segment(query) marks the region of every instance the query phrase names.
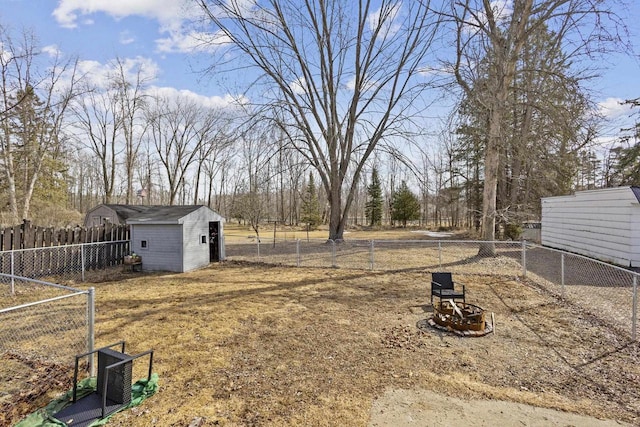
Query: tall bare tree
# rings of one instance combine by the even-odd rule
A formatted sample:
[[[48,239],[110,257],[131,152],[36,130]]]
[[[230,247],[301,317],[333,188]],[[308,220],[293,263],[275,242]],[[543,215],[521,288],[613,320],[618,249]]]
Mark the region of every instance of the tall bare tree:
[[[110,90],[105,90],[97,85],[86,82],[83,90],[84,94],[76,98],[73,107],[75,118],[74,124],[75,130],[74,134],[80,145],[88,149],[98,160],[100,165],[102,202],[107,204],[113,202],[118,157],[123,148],[120,143],[123,121],[117,92]]]
[[[548,28],[553,36],[550,44],[564,49],[567,57],[576,61],[582,56],[606,51],[622,39],[618,31],[622,28],[620,20],[612,10],[614,0],[514,0],[510,3],[485,0],[464,0],[451,3],[449,17],[455,25],[456,35],[456,59],[450,64],[459,85],[468,96],[474,96],[474,100],[487,112],[487,140],[484,149],[484,176],[482,238],[490,242],[495,239],[496,200],[500,158],[505,137],[504,122],[509,110],[508,94],[516,75],[516,66],[526,44],[538,33]],[[492,243],[481,246],[480,253],[491,255],[496,252]],[[475,85],[481,82],[484,86],[479,91]],[[486,64],[485,70],[481,66],[482,62]]]
[[[135,165],[146,128],[142,121],[146,98],[144,91],[150,80],[142,65],[137,63],[132,70],[126,61],[117,57],[114,62],[114,71],[111,77],[113,89],[115,93],[118,104],[122,136],[124,144],[124,163],[126,178],[125,204],[133,203],[135,197],[133,187]]]
[[[292,128],[290,134],[303,136],[291,139],[293,145],[317,171],[330,203],[329,239],[342,240],[348,213],[354,197],[362,170],[378,144],[384,139],[402,133],[401,126],[414,111],[411,106],[421,105],[420,96],[425,89],[424,66],[438,27],[437,16],[429,8],[429,0],[403,2],[399,0],[382,0],[374,4],[368,0],[271,0],[249,3],[237,0],[197,0],[212,25],[212,31],[231,43],[226,44],[241,54],[237,58],[243,68],[248,62],[259,74],[258,83],[267,84],[260,93],[272,95],[265,103],[278,104],[285,114],[286,126]]]

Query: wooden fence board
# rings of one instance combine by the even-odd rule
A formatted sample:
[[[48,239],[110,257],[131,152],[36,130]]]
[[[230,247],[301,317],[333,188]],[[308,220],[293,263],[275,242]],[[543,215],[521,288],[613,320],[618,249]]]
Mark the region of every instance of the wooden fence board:
[[[129,226],[125,225],[109,224],[89,228],[81,227],[57,229],[40,227],[33,226],[29,221],[25,221],[23,224],[5,228],[0,230],[0,251],[4,251],[76,244],[85,243],[92,243],[110,241],[128,240],[129,234]]]

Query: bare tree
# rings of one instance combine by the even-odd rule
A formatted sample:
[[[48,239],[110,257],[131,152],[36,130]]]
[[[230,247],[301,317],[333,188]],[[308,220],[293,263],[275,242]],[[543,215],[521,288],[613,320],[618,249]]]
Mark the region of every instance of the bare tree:
[[[155,97],[149,104],[146,110],[146,119],[148,123],[148,129],[145,136],[152,142],[159,160],[163,167],[169,188],[169,204],[172,205],[176,203],[179,191],[183,190],[183,204],[186,197],[185,189],[188,171],[198,160],[198,155],[202,147],[213,140],[215,134],[218,130],[216,116],[212,110],[203,108],[194,102],[184,97],[169,99],[162,97]]]
[[[262,75],[258,82],[267,86],[260,94],[271,94],[273,98],[268,102],[281,106],[286,118],[286,127],[292,128],[290,135],[302,135],[291,139],[294,146],[317,171],[329,200],[330,208],[329,239],[342,240],[346,220],[364,166],[378,144],[386,137],[402,135],[401,125],[414,111],[411,106],[421,105],[420,96],[426,87],[424,73],[425,62],[438,26],[437,16],[429,10],[429,0],[405,2],[398,0],[382,0],[374,5],[369,1],[332,0],[318,1],[270,0],[258,3],[233,0],[197,0],[212,24],[214,32],[229,40],[231,48],[239,50],[243,68],[248,58],[250,65]]]
[[[613,0],[514,0],[510,3],[491,2],[487,0],[463,0],[451,3],[449,16],[454,24],[456,36],[456,51],[455,60],[449,64],[455,74],[456,80],[467,96],[473,96],[475,101],[487,112],[488,137],[484,149],[484,175],[482,237],[489,242],[495,240],[496,201],[500,156],[505,136],[504,122],[508,112],[508,95],[516,75],[516,65],[522,54],[524,46],[538,33],[549,28],[553,35],[552,45],[559,46],[566,50],[567,57],[576,60],[583,55],[604,51],[620,40],[618,31],[621,27],[619,18],[612,12]],[[492,243],[481,246],[480,253],[490,255],[496,253]],[[482,90],[478,90],[477,84],[483,84]]]
[[[216,175],[225,162],[224,153],[233,144],[233,137],[230,132],[232,120],[230,116],[225,115],[223,111],[219,110],[210,110],[210,122],[206,125],[210,128],[206,130],[208,134],[207,138],[199,145],[195,163],[196,167],[194,189],[194,204],[200,203],[199,200],[200,183],[203,173],[210,176],[208,198],[210,204],[212,178],[211,174]]]
[[[62,131],[65,116],[76,89],[76,67],[77,63],[76,59],[63,60],[58,53],[45,60],[32,33],[24,31],[19,41],[13,39],[8,29],[0,24],[0,44],[2,51],[0,55],[0,161],[7,187],[9,207],[13,221],[29,218],[33,195],[44,165],[47,158],[57,158],[63,150],[64,140]],[[20,180],[24,184],[18,193],[16,181],[19,168],[22,172]]]
[[[114,63],[115,70],[111,78],[113,87],[118,104],[122,136],[124,143],[124,162],[126,178],[125,204],[133,203],[134,195],[133,185],[135,165],[146,128],[142,121],[143,112],[146,98],[144,92],[150,79],[146,74],[142,65],[138,65],[134,68],[132,74],[127,62],[117,57]]]
[[[269,189],[272,178],[269,168],[271,162],[275,157],[274,153],[277,146],[268,143],[273,136],[273,129],[263,124],[254,124],[245,128],[239,137],[241,149],[239,155],[244,172],[243,174],[247,179],[243,181],[242,209],[244,218],[254,230],[259,238],[259,226],[263,219],[268,216],[269,212],[268,208],[271,194]]]
[[[103,195],[103,203],[111,203],[114,196],[114,189],[117,165],[117,158],[122,148],[119,141],[122,131],[122,114],[117,93],[112,90],[105,90],[97,86],[86,83],[84,89],[84,95],[77,98],[72,106],[75,116],[74,126],[75,130],[74,134],[80,145],[86,147],[98,160],[100,164],[101,180],[101,188]]]

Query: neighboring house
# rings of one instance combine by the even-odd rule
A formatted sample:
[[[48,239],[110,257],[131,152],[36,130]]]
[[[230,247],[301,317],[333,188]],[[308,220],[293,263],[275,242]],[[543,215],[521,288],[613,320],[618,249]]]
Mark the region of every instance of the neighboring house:
[[[640,267],[640,187],[620,187],[577,192],[573,195],[542,198],[542,221],[541,240],[543,245],[576,253],[627,267]]]
[[[130,226],[130,251],[142,256],[142,269],[148,271],[164,271],[185,272],[206,266],[211,262],[225,260],[223,225],[225,219],[206,206],[196,205],[180,206],[101,205],[88,212],[86,221],[91,221],[90,216],[101,217],[101,221],[119,222],[124,221]]]

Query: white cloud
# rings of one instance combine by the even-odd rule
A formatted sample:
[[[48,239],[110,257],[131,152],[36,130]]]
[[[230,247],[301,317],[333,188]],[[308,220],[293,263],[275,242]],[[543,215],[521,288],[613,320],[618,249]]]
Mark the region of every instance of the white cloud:
[[[116,64],[112,63],[105,64],[95,61],[86,60],[78,62],[78,72],[87,79],[92,86],[105,89],[109,87],[111,77],[116,71]],[[155,79],[159,73],[159,68],[156,62],[146,57],[139,56],[135,58],[127,58],[122,60],[124,72],[131,80],[135,80],[139,68],[142,74],[141,77],[143,81],[151,81]]]
[[[290,83],[289,84],[290,89],[296,94],[298,95],[302,95],[306,93],[306,79],[302,78],[298,78]]]
[[[368,15],[367,20],[369,27],[369,29],[373,31],[380,26],[384,36],[394,35],[400,28],[400,25],[396,23],[401,7],[401,3],[397,3],[389,7],[385,8],[385,10],[380,9]]]
[[[219,32],[214,34],[195,31],[184,32],[180,31],[170,31],[168,38],[161,38],[156,40],[157,50],[160,52],[172,53],[173,52],[191,52],[212,51],[219,47],[231,42],[230,38],[223,33]]]
[[[379,82],[375,81],[366,81],[362,83],[362,88],[361,92],[365,92],[369,90],[375,89],[379,86]],[[356,85],[355,74],[346,84],[346,88],[351,91],[353,91],[356,89]]]
[[[135,37],[128,31],[124,31],[120,33],[119,38],[120,43],[124,45],[130,44],[134,42],[135,41]]]
[[[188,27],[196,18],[201,17],[201,11],[196,2],[188,0],[61,0],[52,14],[61,26],[68,28],[76,28],[81,21],[83,25],[89,25],[93,23],[89,15],[101,13],[108,15],[116,19],[120,19],[130,16],[136,16],[148,18],[158,22],[158,33],[167,36],[156,39],[157,51],[165,53],[209,51],[229,42],[229,38],[220,33],[213,34],[196,31]],[[120,36],[120,43],[125,44],[133,43],[134,37],[128,32],[122,32]],[[243,0],[242,5],[247,8],[251,7],[252,2]]]
[[[625,116],[629,115],[631,113],[631,109],[630,105],[623,105],[624,100],[620,98],[616,98],[610,97],[598,103],[598,110],[600,114],[609,119],[616,119]]]
[[[510,18],[513,12],[513,0],[495,0],[490,2],[490,6],[497,23],[501,23]],[[474,18],[470,18],[469,24],[464,27],[467,31],[472,33],[476,31],[476,26],[480,26],[483,27],[487,25],[488,19],[484,7],[479,10],[477,10]]]
[[[207,96],[198,94],[189,90],[181,90],[170,87],[159,87],[153,86],[148,91],[149,94],[163,99],[170,100],[186,99],[205,108],[226,109],[233,108],[237,108],[248,103],[248,99],[242,95],[236,96],[229,94],[222,96]]]
[[[57,45],[47,45],[42,48],[42,52],[46,54],[50,57],[54,57],[59,56],[61,55],[61,51]]]
[[[53,16],[61,26],[69,28],[77,28],[79,18],[96,13],[104,13],[118,19],[134,15],[158,20],[164,28],[175,28],[180,26],[183,20],[194,16],[200,11],[195,3],[187,0],[173,0],[169,1],[163,0],[60,0],[57,7],[53,12]]]

